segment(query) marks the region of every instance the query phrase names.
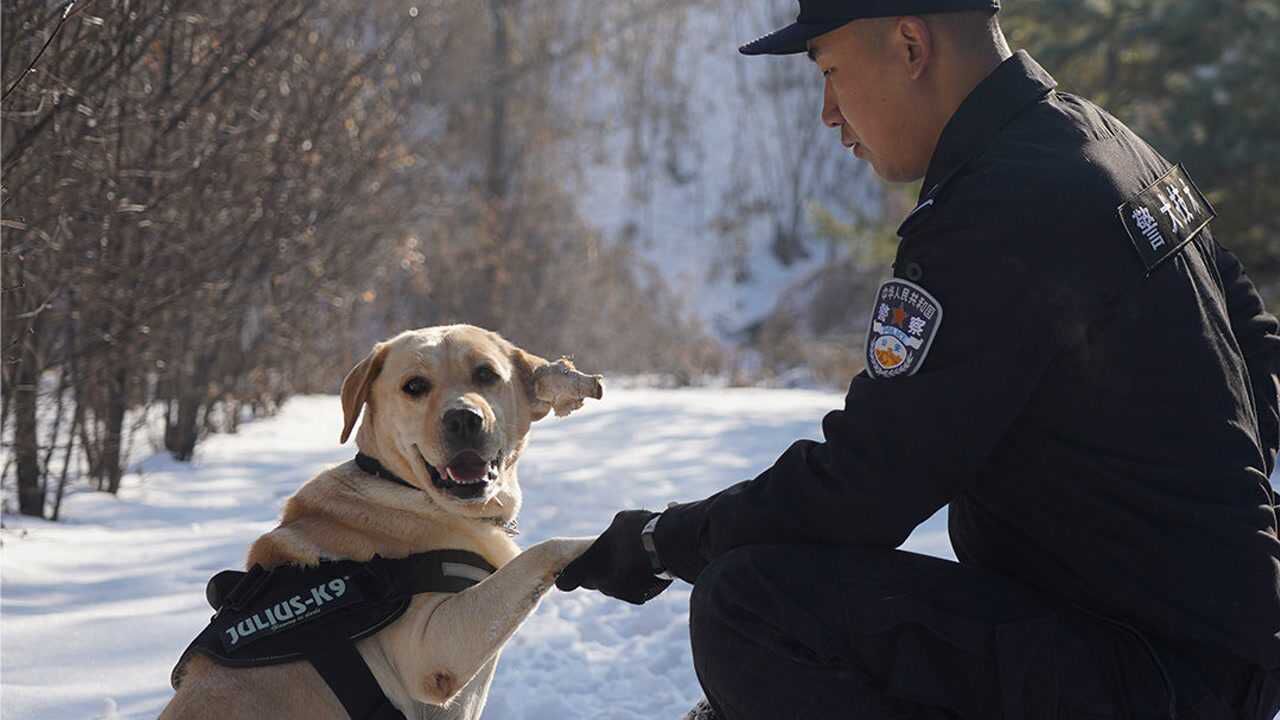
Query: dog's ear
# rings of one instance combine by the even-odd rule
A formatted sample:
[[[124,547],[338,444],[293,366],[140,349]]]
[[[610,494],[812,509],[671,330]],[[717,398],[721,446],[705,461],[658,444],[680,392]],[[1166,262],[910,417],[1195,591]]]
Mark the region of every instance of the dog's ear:
[[[553,410],[557,416],[564,416],[583,406],[585,398],[601,399],[603,394],[603,375],[586,375],[577,370],[570,359],[563,357],[553,362],[514,347],[512,357],[518,376],[525,386],[531,404],[532,420],[540,420]]]
[[[381,371],[388,347],[384,344],[380,343],[375,345],[371,352],[346,375],[341,388],[341,402],[343,410],[344,422],[340,443],[346,443],[367,400],[371,384]]]

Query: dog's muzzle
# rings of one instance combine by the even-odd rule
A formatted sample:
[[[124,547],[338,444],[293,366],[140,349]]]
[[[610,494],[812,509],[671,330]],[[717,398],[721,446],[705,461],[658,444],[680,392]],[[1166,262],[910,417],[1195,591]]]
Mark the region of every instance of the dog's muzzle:
[[[440,491],[460,500],[472,500],[484,497],[490,485],[497,481],[504,453],[500,450],[493,460],[487,461],[475,450],[467,449],[456,453],[443,470],[436,469],[415,445],[422,462],[428,469],[432,484]]]

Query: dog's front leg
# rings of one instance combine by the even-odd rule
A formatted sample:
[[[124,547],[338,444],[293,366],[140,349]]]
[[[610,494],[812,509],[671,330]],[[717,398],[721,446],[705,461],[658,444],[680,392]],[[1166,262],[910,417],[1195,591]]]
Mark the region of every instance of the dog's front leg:
[[[552,539],[530,547],[479,584],[439,602],[414,603],[408,615],[387,629],[386,645],[408,694],[417,701],[437,705],[447,704],[502,647],[549,589],[565,566],[588,548],[594,539]]]

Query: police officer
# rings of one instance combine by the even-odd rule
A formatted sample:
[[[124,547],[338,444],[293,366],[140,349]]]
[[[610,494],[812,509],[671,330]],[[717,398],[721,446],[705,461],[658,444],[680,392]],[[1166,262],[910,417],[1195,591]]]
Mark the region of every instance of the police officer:
[[[689,620],[695,669],[715,713],[725,718],[1271,718],[1280,706],[1280,544],[1269,479],[1278,443],[1278,329],[1235,257],[1215,240],[1209,224],[1215,212],[1186,169],[1167,160],[1099,106],[1067,93],[1025,52],[1011,53],[996,22],[999,0],[801,0],[798,22],[741,48],[748,55],[808,53],[826,80],[822,120],[887,181],[924,180],[919,203],[902,224],[893,276],[880,287],[870,312],[865,370],[852,380],[844,406],[823,419],[824,442],[799,440],[762,474],[706,498],[661,512],[625,511],[556,582],[561,589],[590,588],[638,604],[667,587],[666,573],[694,584]],[[957,563],[896,550],[916,526],[945,505]]]

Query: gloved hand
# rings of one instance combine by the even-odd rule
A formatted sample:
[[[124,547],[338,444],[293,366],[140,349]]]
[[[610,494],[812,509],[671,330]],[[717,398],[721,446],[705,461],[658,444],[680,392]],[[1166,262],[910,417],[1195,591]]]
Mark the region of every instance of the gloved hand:
[[[570,591],[580,587],[597,590],[607,595],[639,606],[662,592],[672,581],[655,576],[648,554],[641,543],[640,533],[644,526],[656,514],[645,510],[618,512],[607,530],[580,556],[569,564],[555,581],[559,590]]]

